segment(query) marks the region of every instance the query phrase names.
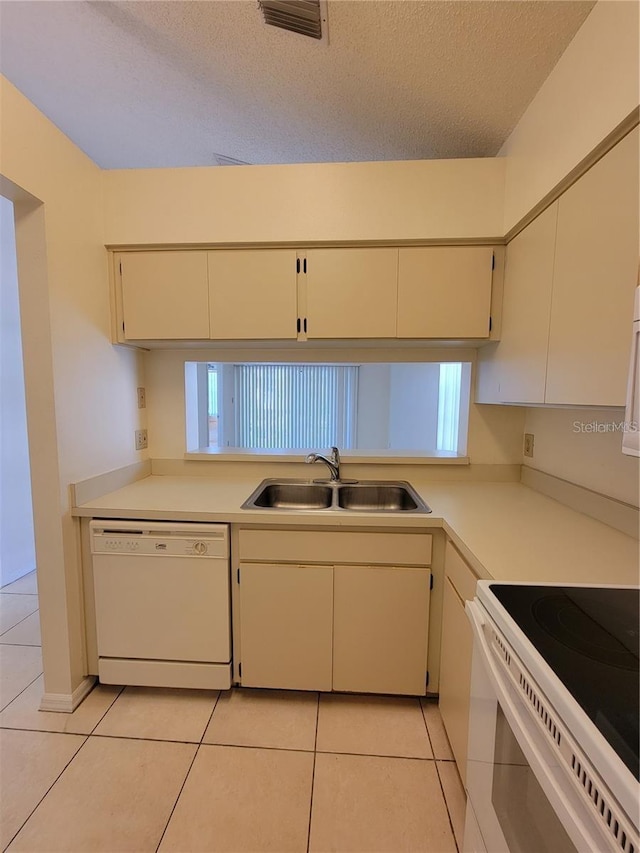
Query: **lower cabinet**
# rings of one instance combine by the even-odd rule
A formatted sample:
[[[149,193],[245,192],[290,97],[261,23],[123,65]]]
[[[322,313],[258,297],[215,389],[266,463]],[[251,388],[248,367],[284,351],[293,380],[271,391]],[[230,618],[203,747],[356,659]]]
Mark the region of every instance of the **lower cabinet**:
[[[333,567],[329,566],[289,565],[250,563],[240,565],[240,589],[242,669],[242,684],[247,686],[329,691],[332,684]]]
[[[400,694],[425,694],[426,681],[427,645],[430,573],[427,569],[376,566],[335,566],[334,571],[333,690],[342,691]]]
[[[235,654],[242,686],[308,690],[424,695],[426,691],[427,642],[429,621],[431,536],[427,534],[390,534],[248,531],[244,541],[241,530],[236,585],[239,606]],[[377,552],[378,561],[389,560],[389,564],[376,563],[356,564],[357,559],[370,559]],[[424,565],[394,565],[388,557],[393,553],[400,563],[420,562]],[[311,555],[316,560],[326,559],[326,565],[308,561]],[[342,552],[342,562],[335,558]]]
[[[448,540],[445,552],[445,566],[439,695],[439,708],[461,778],[465,782],[469,714],[471,669],[473,639],[471,627],[465,612],[465,601],[474,598],[477,577]]]

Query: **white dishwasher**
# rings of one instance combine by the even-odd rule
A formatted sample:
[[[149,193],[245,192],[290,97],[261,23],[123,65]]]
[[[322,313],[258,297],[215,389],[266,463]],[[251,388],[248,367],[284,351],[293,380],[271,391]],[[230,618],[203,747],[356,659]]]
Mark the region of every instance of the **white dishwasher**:
[[[229,534],[225,524],[95,520],[90,523],[95,600],[99,680],[104,683],[147,686],[225,689],[231,685],[231,668]]]

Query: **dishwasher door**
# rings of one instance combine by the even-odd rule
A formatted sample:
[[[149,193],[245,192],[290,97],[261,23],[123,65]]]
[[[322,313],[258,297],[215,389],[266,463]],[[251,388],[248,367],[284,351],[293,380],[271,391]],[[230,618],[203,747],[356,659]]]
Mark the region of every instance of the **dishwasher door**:
[[[226,688],[230,686],[231,660],[229,568],[229,539],[227,526],[216,524],[170,524],[159,522],[109,522],[94,520],[90,524],[95,598],[99,677],[103,683],[136,684],[160,686]]]

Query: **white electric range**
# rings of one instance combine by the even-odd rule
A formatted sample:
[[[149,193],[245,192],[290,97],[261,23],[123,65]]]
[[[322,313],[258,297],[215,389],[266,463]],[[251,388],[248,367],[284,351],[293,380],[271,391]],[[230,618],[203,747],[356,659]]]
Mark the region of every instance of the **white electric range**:
[[[637,587],[507,584],[480,581],[475,600],[466,604],[474,635],[467,775],[468,796],[464,850],[492,853],[558,853],[615,851],[619,853],[640,853],[639,831],[640,789],[638,782],[639,692],[638,661],[640,591]]]

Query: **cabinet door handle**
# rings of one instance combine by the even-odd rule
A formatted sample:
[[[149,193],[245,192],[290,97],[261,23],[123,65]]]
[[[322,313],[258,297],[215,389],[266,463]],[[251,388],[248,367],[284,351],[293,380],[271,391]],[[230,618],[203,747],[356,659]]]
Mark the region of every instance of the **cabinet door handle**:
[[[307,319],[305,316],[303,323],[304,332],[306,333],[307,331]]]
[[[300,318],[297,318],[297,332],[299,335],[301,328],[301,323]]]
[[[303,271],[306,275],[307,271],[307,260],[308,259],[304,258],[303,263]]]
[[[296,271],[298,275],[300,272],[300,260],[298,257],[296,260]]]

